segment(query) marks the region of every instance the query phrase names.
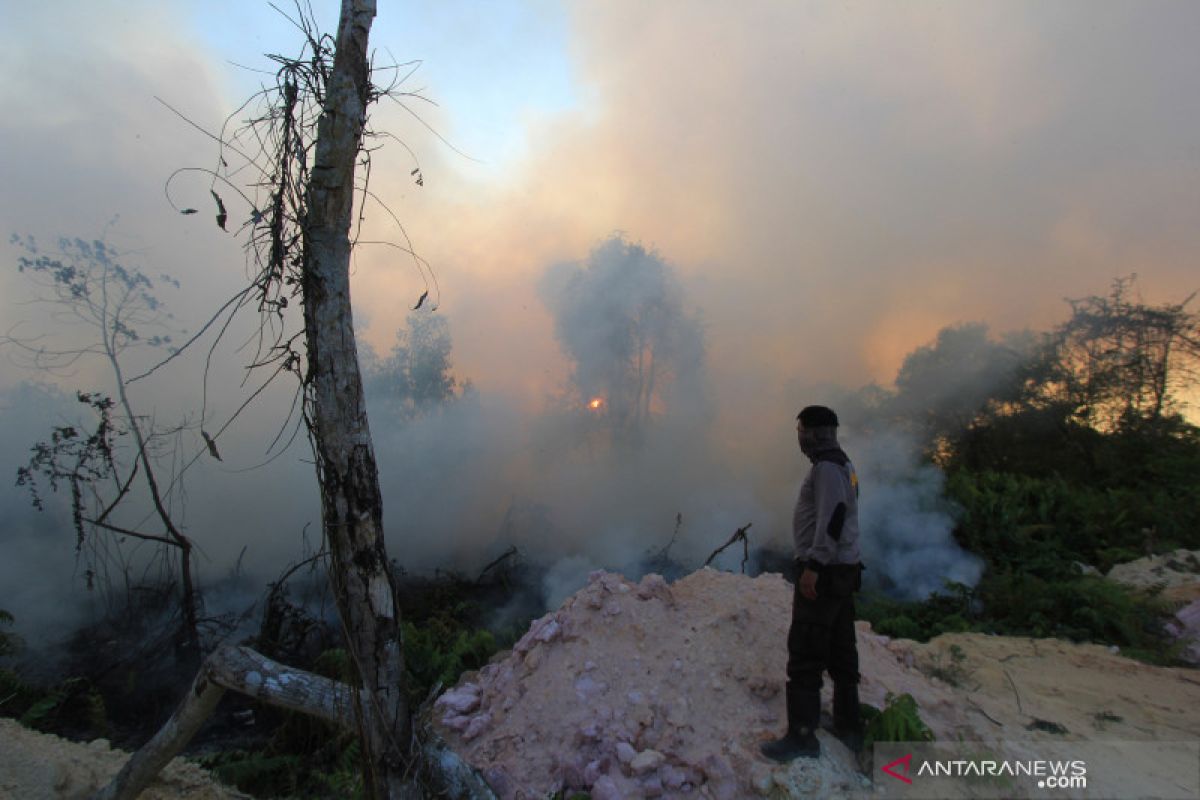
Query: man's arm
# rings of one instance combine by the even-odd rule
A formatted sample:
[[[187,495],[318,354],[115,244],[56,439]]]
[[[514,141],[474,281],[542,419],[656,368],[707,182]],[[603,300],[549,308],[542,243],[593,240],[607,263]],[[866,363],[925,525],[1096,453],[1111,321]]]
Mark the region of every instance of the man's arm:
[[[803,595],[811,599],[816,598],[816,583],[822,569],[834,559],[844,526],[847,510],[844,481],[837,465],[829,462],[819,462],[813,466],[813,486],[815,509],[815,527],[813,544],[801,578],[800,588]]]

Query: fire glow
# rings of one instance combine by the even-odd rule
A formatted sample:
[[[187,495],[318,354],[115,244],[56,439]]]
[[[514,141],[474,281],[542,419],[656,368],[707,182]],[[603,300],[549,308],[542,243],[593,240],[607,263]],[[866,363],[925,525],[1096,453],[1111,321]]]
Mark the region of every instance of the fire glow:
[[[604,408],[605,402],[603,398],[599,397],[595,397],[587,403],[587,409],[598,412]]]

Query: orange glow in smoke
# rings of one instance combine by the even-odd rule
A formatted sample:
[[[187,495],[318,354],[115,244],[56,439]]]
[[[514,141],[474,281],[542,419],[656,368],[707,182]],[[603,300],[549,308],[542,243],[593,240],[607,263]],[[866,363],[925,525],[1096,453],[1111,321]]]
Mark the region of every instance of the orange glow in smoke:
[[[588,402],[587,406],[590,410],[597,411],[601,410],[605,404],[603,398],[599,397],[596,397]]]

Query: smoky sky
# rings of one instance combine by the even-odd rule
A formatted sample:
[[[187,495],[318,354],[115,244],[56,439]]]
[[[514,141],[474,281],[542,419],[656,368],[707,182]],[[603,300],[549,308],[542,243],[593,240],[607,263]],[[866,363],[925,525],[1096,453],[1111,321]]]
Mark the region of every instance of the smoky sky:
[[[829,387],[891,382],[904,356],[948,325],[981,321],[997,331],[1047,327],[1066,315],[1062,298],[1103,293],[1112,279],[1135,271],[1148,301],[1179,300],[1193,290],[1200,238],[1200,96],[1192,86],[1200,68],[1200,6],[1190,2],[763,3],[572,3],[566,33],[572,98],[525,114],[506,161],[480,166],[456,153],[396,104],[377,107],[371,121],[403,139],[420,160],[424,186],[414,185],[408,151],[387,146],[372,155],[372,188],[404,225],[372,203],[366,208],[363,241],[411,242],[437,273],[436,300],[453,336],[456,373],[473,381],[477,395],[407,428],[374,420],[394,556],[432,567],[449,551],[458,564],[484,560],[501,532],[519,528],[579,568],[617,562],[670,534],[677,511],[685,517],[682,552],[703,554],[740,524],[780,543],[803,465],[793,444],[795,410],[838,396]],[[0,87],[7,112],[0,121],[0,219],[20,235],[103,237],[155,274],[170,273],[183,287],[167,298],[182,329],[194,331],[246,276],[242,241],[219,231],[205,213],[181,218],[163,199],[164,181],[178,168],[216,163],[212,140],[153,99],[159,96],[211,132],[240,104],[245,72],[212,55],[180,5],[61,3],[6,15],[0,57],[10,77]],[[578,363],[556,333],[556,317],[541,288],[552,265],[577,264],[614,233],[661,256],[703,341],[703,367],[689,393],[705,398],[704,413],[692,427],[659,425],[636,456],[581,443],[564,396]],[[245,548],[271,566],[294,556],[318,519],[310,465],[302,443],[281,456],[267,448],[286,419],[292,391],[282,386],[261,396],[223,442],[224,463],[198,462],[189,491],[189,529],[205,543],[204,570],[223,570]],[[203,359],[192,360],[137,390],[138,402],[162,421],[223,422],[247,395],[246,326],[232,332],[214,364],[207,404],[201,404]],[[356,321],[365,341],[383,353],[427,284],[420,271],[386,246],[363,245],[352,266]],[[0,328],[37,329],[14,269],[0,269]],[[497,69],[476,76],[487,102],[527,103],[532,88],[500,81],[505,53],[496,51]],[[190,174],[174,185],[181,203],[204,207],[209,183]],[[289,25],[259,32],[264,51],[290,52]],[[420,105],[431,124],[453,134],[454,109]],[[913,516],[937,512],[936,492],[919,483]],[[0,387],[8,391],[31,376],[5,358]],[[849,419],[844,430],[853,457],[874,460]],[[95,384],[105,376],[82,366],[55,382]],[[381,3],[380,17],[404,17],[405,8]],[[662,482],[656,497],[644,491],[648,475]],[[899,475],[906,459],[878,457]],[[18,253],[4,244],[0,252],[10,268]],[[438,100],[437,71],[424,93]],[[270,66],[253,51],[238,61]],[[273,458],[269,472],[242,471]],[[230,201],[234,221],[251,211]]]
[[[551,605],[579,587],[592,569],[608,568],[638,576],[657,553],[668,555],[684,569],[696,568],[739,527],[751,526],[753,546],[787,550],[789,511],[805,468],[790,427],[762,453],[730,448],[707,413],[704,339],[669,262],[614,237],[577,262],[548,265],[542,279],[567,359],[575,364],[571,386],[531,408],[499,393],[474,388],[409,417],[377,392],[368,396],[391,554],[404,569],[421,573],[450,568],[472,574],[514,545],[526,559],[547,570],[543,590]],[[287,380],[265,392],[266,401],[225,436],[214,420],[200,425],[214,431],[222,459],[210,458],[194,427],[170,436],[172,421],[160,407],[153,420],[168,431],[156,444],[165,474],[187,473],[182,490],[171,493],[171,506],[199,548],[202,584],[212,585],[236,569],[258,582],[268,581],[318,546],[315,480],[302,435],[291,447],[272,444],[287,435]],[[972,584],[979,576],[979,564],[952,544],[953,511],[941,497],[940,474],[919,464],[915,443],[893,435],[855,436],[852,426],[847,441],[864,476],[863,534],[870,561],[900,597],[923,598],[949,580]],[[51,605],[72,621],[89,608],[81,599],[75,608],[44,602],[31,612],[41,595],[28,587],[58,587],[69,573],[77,595],[83,564],[72,557],[73,537],[61,495],[40,515],[29,511],[28,498],[9,493],[3,508],[16,521],[1,541],[16,570],[1,601],[22,618],[42,619]],[[5,394],[12,413],[3,418],[6,453],[27,455],[35,437],[44,441],[52,424],[70,424],[81,412],[64,395],[23,384]],[[633,422],[615,400],[635,379],[628,369],[642,357],[627,342],[639,330],[658,330],[661,392]],[[241,611],[256,599],[254,592],[222,589],[208,599],[209,612]],[[139,530],[152,515],[144,498],[112,519]],[[217,407],[234,405],[237,394],[229,380],[213,382],[208,401]],[[137,396],[163,403],[179,395],[136,384]],[[713,562],[721,569],[742,569],[737,547]],[[800,393],[823,400],[829,388],[807,387]],[[595,392],[606,402],[595,408],[584,401]],[[136,575],[140,561],[136,554],[127,561]]]
[[[1200,109],[1190,83],[1200,64],[1192,43],[1200,28],[1200,12],[1192,3],[749,4],[574,3],[568,29],[574,104],[525,118],[523,154],[482,170],[438,141],[396,105],[380,105],[372,121],[400,136],[420,157],[425,186],[415,187],[403,148],[375,157],[372,180],[439,277],[442,309],[456,325],[460,362],[480,381],[534,399],[564,365],[535,283],[546,263],[575,259],[615,230],[670,257],[705,312],[719,414],[730,413],[735,385],[768,382],[773,391],[803,371],[810,380],[887,381],[905,354],[948,324],[983,320],[1002,330],[1048,325],[1062,314],[1062,297],[1102,292],[1113,277],[1137,271],[1152,301],[1190,293],[1200,205]],[[3,215],[20,233],[93,235],[120,213],[114,233],[158,256],[170,255],[192,292],[215,286],[240,264],[236,245],[173,216],[161,199],[162,182],[175,168],[214,162],[210,141],[152,100],[157,94],[211,130],[241,102],[231,88],[244,72],[207,54],[173,5],[113,17],[90,6],[56,23],[23,10],[6,53],[16,75],[40,58],[39,85],[10,82],[4,91],[14,111],[0,126],[6,149]],[[425,286],[419,271],[389,248],[367,246],[356,257],[357,310],[369,340],[381,350]],[[370,207],[364,239],[404,241],[384,211]],[[261,33],[263,50],[287,51],[288,25]],[[492,98],[507,90],[526,102],[522,87],[495,83],[481,72],[478,90]],[[204,181],[180,186],[185,202],[206,199]],[[451,110],[423,105],[434,125],[453,119]],[[383,7],[380,26],[405,10]]]

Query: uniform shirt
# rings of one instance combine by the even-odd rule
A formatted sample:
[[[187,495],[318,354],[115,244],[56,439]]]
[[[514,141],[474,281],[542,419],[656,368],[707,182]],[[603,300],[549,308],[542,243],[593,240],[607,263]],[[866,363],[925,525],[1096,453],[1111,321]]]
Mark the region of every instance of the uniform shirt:
[[[859,564],[858,480],[852,464],[843,458],[832,460],[818,457],[801,486],[793,517],[793,533],[796,558],[814,569],[830,564]]]

